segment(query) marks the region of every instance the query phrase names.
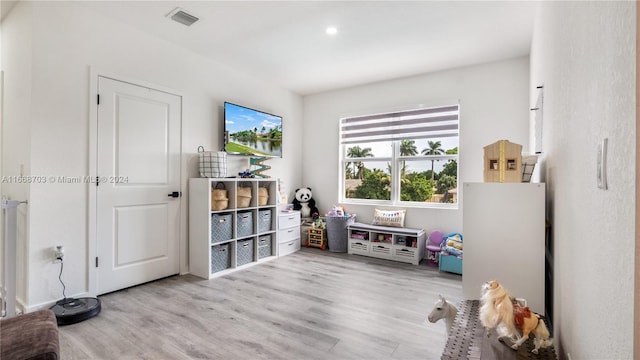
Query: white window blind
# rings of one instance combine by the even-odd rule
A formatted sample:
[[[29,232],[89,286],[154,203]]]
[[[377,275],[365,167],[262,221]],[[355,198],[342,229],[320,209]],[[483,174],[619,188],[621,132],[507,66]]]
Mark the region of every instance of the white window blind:
[[[348,144],[395,140],[418,139],[454,137],[459,135],[459,104],[451,105],[371,115],[352,117],[341,119],[341,144]]]

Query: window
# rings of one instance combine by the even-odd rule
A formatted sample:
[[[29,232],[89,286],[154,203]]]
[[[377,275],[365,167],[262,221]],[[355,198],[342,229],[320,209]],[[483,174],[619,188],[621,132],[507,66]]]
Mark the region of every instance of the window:
[[[459,104],[345,118],[341,119],[340,134],[341,158],[341,201],[347,203],[361,203],[433,207],[457,207],[458,173],[459,120]]]

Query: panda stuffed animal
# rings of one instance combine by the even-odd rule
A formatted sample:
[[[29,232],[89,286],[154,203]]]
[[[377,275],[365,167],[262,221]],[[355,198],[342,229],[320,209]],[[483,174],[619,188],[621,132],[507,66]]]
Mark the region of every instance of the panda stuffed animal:
[[[306,218],[314,217],[315,216],[319,216],[319,211],[315,204],[315,201],[312,197],[312,192],[311,188],[305,188],[295,189],[295,198],[293,201],[293,206],[294,210],[300,210],[301,214],[301,217]]]

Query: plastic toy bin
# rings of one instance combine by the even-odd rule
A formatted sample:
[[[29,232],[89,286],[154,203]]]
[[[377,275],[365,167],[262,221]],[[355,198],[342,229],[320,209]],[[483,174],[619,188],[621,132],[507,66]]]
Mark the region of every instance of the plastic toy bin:
[[[458,274],[462,275],[462,259],[457,257],[457,256],[440,253],[439,258],[439,270]]]

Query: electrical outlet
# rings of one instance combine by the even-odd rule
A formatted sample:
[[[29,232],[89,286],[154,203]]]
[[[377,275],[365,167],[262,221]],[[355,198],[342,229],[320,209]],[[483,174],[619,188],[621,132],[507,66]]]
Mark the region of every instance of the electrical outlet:
[[[58,263],[62,262],[64,255],[64,250],[62,245],[58,245],[54,247],[53,254],[54,256],[53,263]]]

